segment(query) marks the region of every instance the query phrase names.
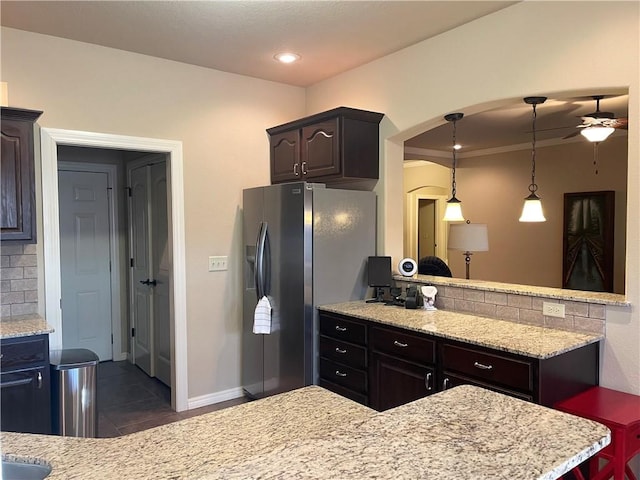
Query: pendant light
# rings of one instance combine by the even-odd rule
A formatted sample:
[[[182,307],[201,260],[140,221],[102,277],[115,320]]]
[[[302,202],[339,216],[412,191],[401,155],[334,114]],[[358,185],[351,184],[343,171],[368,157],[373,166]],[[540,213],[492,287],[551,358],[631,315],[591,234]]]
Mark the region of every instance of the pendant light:
[[[445,120],[453,123],[453,138],[452,151],[453,155],[452,172],[452,196],[447,202],[445,213],[443,220],[451,222],[458,221],[464,221],[461,209],[461,202],[456,197],[456,151],[458,147],[456,143],[456,122],[462,118],[464,114],[462,113],[453,113],[445,115]]]
[[[538,187],[535,181],[536,140],[536,106],[546,101],[547,97],[525,97],[524,102],[533,106],[532,125],[532,152],[531,156],[532,160],[531,184],[529,186],[529,190],[530,194],[525,200],[521,216],[519,222],[542,222],[546,221],[542,208],[541,200],[536,194]]]

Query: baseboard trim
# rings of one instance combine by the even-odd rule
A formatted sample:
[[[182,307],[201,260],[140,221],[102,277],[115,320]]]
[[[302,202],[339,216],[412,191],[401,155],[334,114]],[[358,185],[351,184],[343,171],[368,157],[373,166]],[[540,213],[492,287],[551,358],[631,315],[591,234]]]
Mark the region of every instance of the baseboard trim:
[[[189,410],[210,405],[217,403],[242,397],[244,395],[243,390],[240,386],[236,388],[230,389],[223,391],[191,398],[188,399],[188,408]]]

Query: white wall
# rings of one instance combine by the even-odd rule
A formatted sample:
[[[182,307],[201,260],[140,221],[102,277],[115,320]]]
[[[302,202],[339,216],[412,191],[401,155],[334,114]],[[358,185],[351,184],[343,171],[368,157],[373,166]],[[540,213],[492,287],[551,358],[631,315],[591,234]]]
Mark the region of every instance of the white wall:
[[[402,203],[402,142],[420,132],[444,123],[443,116],[453,110],[470,114],[503,104],[505,99],[518,99],[531,95],[551,95],[562,92],[592,96],[607,87],[629,87],[629,125],[637,125],[640,118],[640,97],[639,4],[635,2],[522,2],[508,8],[313,86],[307,90],[307,113],[318,112],[337,105],[344,105],[383,112],[387,115],[381,123],[381,170],[385,178],[378,183],[380,213],[379,252],[393,256],[396,261],[401,258],[403,246]],[[637,128],[629,128],[629,143],[627,261],[627,298],[632,304],[631,308],[607,309],[607,336],[603,353],[601,383],[607,386],[640,394],[640,314],[636,306],[640,303],[640,224],[640,187],[639,134]]]
[[[304,115],[305,93],[303,89],[93,45],[6,28],[2,28],[2,81],[8,81],[10,106],[44,110],[38,124],[44,127],[176,140],[183,141],[186,244],[187,320],[189,399],[240,387],[241,269],[241,230],[240,213],[242,188],[269,183],[268,137],[264,129]],[[212,273],[207,271],[208,255],[229,255],[229,271]]]

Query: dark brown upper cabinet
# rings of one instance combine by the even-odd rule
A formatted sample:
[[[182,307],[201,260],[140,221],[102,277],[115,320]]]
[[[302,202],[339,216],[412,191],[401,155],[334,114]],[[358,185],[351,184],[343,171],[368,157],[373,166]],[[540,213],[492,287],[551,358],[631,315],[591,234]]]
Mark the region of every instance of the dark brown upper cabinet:
[[[43,112],[14,108],[1,107],[1,149],[0,166],[1,172],[0,241],[19,241],[23,243],[35,243],[36,237],[34,144],[34,123]]]
[[[271,184],[303,180],[329,184],[357,184],[363,188],[373,189],[379,177],[379,124],[384,114],[344,107],[334,109],[268,129],[270,141]]]

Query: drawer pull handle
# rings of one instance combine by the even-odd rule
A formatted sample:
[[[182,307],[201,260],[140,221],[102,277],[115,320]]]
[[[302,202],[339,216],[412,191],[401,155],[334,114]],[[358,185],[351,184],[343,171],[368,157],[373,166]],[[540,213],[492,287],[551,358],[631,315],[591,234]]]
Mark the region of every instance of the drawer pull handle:
[[[408,344],[399,342],[400,341],[394,340],[394,345],[400,347],[404,348],[408,346]]]
[[[336,376],[342,377],[346,377],[347,375],[347,373],[340,372],[339,370],[336,370],[335,373]]]
[[[475,367],[484,370],[490,370],[494,367],[491,365],[485,365],[480,363],[476,361],[474,364]]]
[[[345,349],[341,349],[338,347],[336,347],[335,350],[336,353],[342,354],[346,354],[347,352],[347,350]]]
[[[42,388],[43,380],[42,373],[39,371],[37,374],[37,388],[40,389]]]
[[[336,331],[343,332],[347,331],[347,328],[345,327],[339,326],[341,325],[336,325],[335,328]]]
[[[299,166],[297,163],[293,165],[293,172],[295,176],[299,176],[298,168]]]
[[[443,381],[442,391],[443,390],[445,390],[449,388],[449,384],[450,382],[449,378],[445,378]]]
[[[425,386],[427,391],[431,391],[432,389],[431,383],[432,377],[432,373],[430,372],[428,372],[425,377]]]

